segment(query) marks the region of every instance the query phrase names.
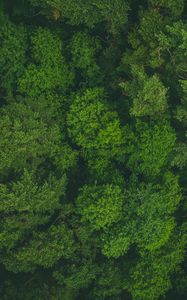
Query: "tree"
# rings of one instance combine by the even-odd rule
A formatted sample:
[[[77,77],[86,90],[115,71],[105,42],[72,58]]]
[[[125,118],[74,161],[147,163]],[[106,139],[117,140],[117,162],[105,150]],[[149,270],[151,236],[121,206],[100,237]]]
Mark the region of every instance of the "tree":
[[[180,123],[181,131],[179,134],[176,146],[175,146],[173,154],[173,159],[171,163],[172,166],[175,166],[179,168],[181,173],[181,178],[185,179],[185,175],[187,163],[187,140],[186,142],[187,134],[187,84],[187,80],[181,80],[180,82],[182,90],[181,96],[180,103],[176,108],[176,118]]]
[[[123,276],[120,271],[120,268],[111,261],[106,263],[102,266],[97,278],[96,279],[96,284],[93,291],[93,299],[106,299],[110,297],[115,297],[115,299],[120,299],[121,293],[123,289]]]
[[[108,257],[118,257],[124,255],[129,249],[132,244],[136,244],[138,248],[153,251],[163,246],[169,239],[175,227],[175,222],[173,214],[177,208],[181,198],[180,190],[177,178],[170,173],[166,173],[161,184],[147,184],[143,183],[139,185],[137,181],[131,183],[125,190],[123,196],[123,203],[122,216],[117,224],[113,224],[110,228],[107,228],[102,234],[102,253]]]
[[[2,110],[1,114],[0,129],[1,127],[0,150],[1,154],[0,173],[1,176],[8,176],[16,173],[21,174],[24,168],[36,169],[40,165],[44,164],[48,160],[52,160],[54,166],[58,160],[58,167],[61,166],[63,171],[69,164],[67,159],[66,163],[63,157],[67,151],[69,156],[74,162],[75,155],[71,156],[71,150],[69,149],[67,144],[62,147],[63,136],[58,125],[54,121],[53,116],[50,116],[50,112],[44,114],[46,119],[48,114],[49,120],[42,120],[42,113],[41,115],[35,110],[23,103],[15,103],[7,106]],[[54,118],[56,112],[53,106]],[[55,106],[55,98],[53,103]],[[50,123],[52,127],[48,127]],[[58,107],[58,101],[57,103],[57,109]],[[31,101],[30,103],[35,104]],[[37,106],[41,108],[40,105]]]
[[[1,157],[0,171],[1,215],[0,233],[1,237],[1,261],[7,269],[13,272],[27,271],[32,271],[39,265],[47,268],[51,266],[62,257],[66,258],[73,253],[73,235],[71,231],[64,223],[55,221],[55,219],[61,219],[66,210],[61,201],[65,202],[67,182],[67,172],[75,165],[76,155],[71,149],[65,141],[65,136],[61,131],[61,113],[58,111],[59,107],[59,102],[49,94],[47,98],[40,96],[36,105],[36,100],[29,98],[25,101],[21,97],[18,101],[5,106],[1,110],[1,119],[0,123],[1,133],[0,147]],[[45,251],[43,246],[45,243]]]
[[[170,236],[175,226],[175,222],[173,216],[172,216],[177,208],[181,198],[180,190],[177,178],[171,173],[165,173],[162,184],[160,185],[147,184],[146,187],[144,184],[140,185],[138,189],[131,190],[129,195],[127,191],[127,199],[132,197],[128,207],[136,207],[137,211],[136,213],[137,217],[137,231],[136,229],[135,239],[139,245],[139,246],[152,251],[159,248],[166,243]]]
[[[72,0],[68,2],[64,0],[47,0],[49,1],[44,0],[40,1],[36,0],[30,0],[31,4],[37,7],[45,8],[47,14],[47,10],[52,9],[50,10],[56,9],[58,10],[62,18],[66,18],[70,24],[75,25],[84,24],[89,27],[92,28],[97,24],[102,22],[106,22],[109,29],[112,33],[116,33],[118,30],[122,29],[127,22],[127,16],[129,8],[128,2],[120,0],[103,0],[105,1],[98,0],[94,1],[88,0],[90,1],[80,0],[78,1]]]
[[[0,183],[0,300],[47,300],[89,300],[129,299],[133,300],[184,299],[186,288],[186,264],[185,260],[186,236],[186,150],[187,40],[187,24],[185,18],[185,0],[165,0],[129,1],[121,0],[0,0]]]
[[[158,175],[162,167],[165,165],[169,155],[173,149],[175,142],[176,137],[174,132],[168,122],[164,121],[158,123],[154,123],[150,124],[137,120],[133,132],[128,125],[124,129],[125,132],[124,135],[126,139],[126,150],[129,155],[127,163],[128,167],[135,172],[149,176],[153,176]]]
[[[179,104],[176,108],[176,117],[181,123],[185,130],[187,126],[186,118],[187,114],[187,81],[186,79],[184,80],[180,80],[180,84],[182,89],[181,101],[180,106]]]
[[[82,215],[82,221],[86,221],[90,223],[91,228],[96,229],[94,230],[104,229],[109,226],[119,221],[122,215],[122,206],[123,198],[121,189],[117,186],[108,185],[101,187],[93,186],[84,186],[82,190],[77,199],[77,205],[79,213]]]
[[[164,17],[158,9],[151,8],[147,10],[141,10],[139,14],[139,22],[137,26],[129,32],[128,37],[128,41],[130,45],[130,49],[127,48],[123,55],[122,60],[121,69],[125,71],[125,73],[130,72],[130,65],[137,65],[141,67],[149,67],[153,69],[157,69],[161,67],[165,62],[164,58],[160,55],[160,49],[157,37],[160,33],[164,31],[165,28],[168,24],[170,20],[168,17]]]
[[[164,247],[154,252],[149,252],[145,251],[141,252],[141,256],[139,261],[134,265],[130,271],[129,290],[132,296],[133,300],[139,299],[143,299],[147,300],[152,299],[157,299],[161,296],[165,294],[167,290],[171,288],[171,274],[176,271],[179,265],[183,260],[185,240],[185,235],[181,235],[176,233],[165,245]]]
[[[83,76],[82,80],[83,82],[92,86],[100,82],[102,78],[100,68],[96,61],[96,55],[100,49],[102,47],[101,46],[98,39],[94,38],[92,38],[87,34],[83,32],[79,32],[74,35],[71,43],[72,63],[72,67],[77,69],[78,74],[76,75],[80,76],[80,72],[82,72],[82,76]]]
[[[135,116],[149,116],[154,117],[162,114],[166,111],[167,107],[167,90],[162,83],[157,75],[155,74],[149,78],[145,72],[145,71],[137,66],[133,66],[131,72],[134,80],[130,81],[121,83],[120,85],[125,91],[132,101],[133,103],[130,113]]]
[[[185,79],[186,71],[186,54],[187,56],[186,49],[186,24],[181,21],[179,21],[171,24],[167,25],[164,32],[162,32],[158,33],[156,37],[157,37],[158,44],[160,51],[160,55],[163,57],[168,57],[167,62],[165,66],[166,71],[165,72],[166,76],[170,75],[169,77],[170,81],[168,79],[168,85],[171,85],[171,77],[170,72],[171,74],[175,74],[176,79],[175,80],[175,85],[179,86],[178,85],[178,78]]]
[[[53,34],[49,29],[39,28],[33,33],[31,38],[32,50],[32,58],[33,62],[28,65],[23,75],[19,80],[19,90],[20,92],[33,97],[40,95],[42,93],[59,90],[63,92],[65,90],[72,84],[73,78],[73,74],[69,69],[62,54],[63,49],[62,42],[57,35]]]
[[[25,26],[17,26],[11,22],[7,16],[0,9],[0,42],[1,46],[0,53],[0,64],[1,66],[0,70],[1,88],[4,88],[8,94],[12,94],[16,89],[17,81],[22,74],[23,74],[26,61],[26,52],[28,47],[27,42],[27,32]]]
[[[74,100],[72,104],[68,113],[67,120],[68,129],[69,135],[76,145],[82,148],[83,155],[88,161],[89,166],[92,168],[94,161],[98,165],[97,169],[100,171],[107,167],[111,158],[115,158],[117,159],[123,155],[122,151],[123,137],[119,119],[117,113],[110,111],[109,107],[105,101],[106,97],[104,90],[100,88],[95,88],[86,90],[82,96],[77,95]]]
[[[175,0],[159,0],[153,1],[155,0],[148,0],[149,3],[153,8],[162,9],[171,15],[171,17],[175,18],[180,16],[182,14],[184,7],[184,0],[180,0],[177,4]]]

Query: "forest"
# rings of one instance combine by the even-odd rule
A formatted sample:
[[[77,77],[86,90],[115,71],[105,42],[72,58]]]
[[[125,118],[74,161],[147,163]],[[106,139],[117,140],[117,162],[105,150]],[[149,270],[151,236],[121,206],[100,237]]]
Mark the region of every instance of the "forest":
[[[183,0],[0,0],[0,289],[0,300],[187,300],[187,105],[187,1]]]

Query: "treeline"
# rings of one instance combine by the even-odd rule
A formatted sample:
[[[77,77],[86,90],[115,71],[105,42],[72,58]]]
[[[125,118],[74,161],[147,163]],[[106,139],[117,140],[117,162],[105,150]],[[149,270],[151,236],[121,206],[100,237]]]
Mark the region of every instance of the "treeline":
[[[185,0],[0,0],[0,220],[0,300],[111,300],[185,300],[187,292],[186,256],[187,232],[186,212],[187,160],[187,6]]]

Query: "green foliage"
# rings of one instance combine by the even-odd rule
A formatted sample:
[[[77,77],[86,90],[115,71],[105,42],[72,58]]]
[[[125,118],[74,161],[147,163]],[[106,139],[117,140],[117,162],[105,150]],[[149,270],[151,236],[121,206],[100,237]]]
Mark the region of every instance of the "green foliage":
[[[168,12],[170,13],[172,17],[177,17],[181,15],[183,11],[185,2],[184,0],[180,0],[176,2],[175,0],[149,0],[148,2],[154,7],[158,9],[165,9],[168,14]]]
[[[58,127],[54,125],[49,129],[44,122],[43,124],[37,114],[23,104],[19,104],[14,104],[8,112],[8,113],[1,116],[0,126],[1,130],[1,158],[0,170],[1,174],[8,171],[13,169],[18,172],[32,163],[33,167],[37,166],[39,164],[43,161],[44,162],[47,157],[53,156],[55,149],[58,145],[60,138],[60,132]]]
[[[152,251],[161,247],[166,243],[173,231],[175,224],[172,214],[176,209],[181,199],[180,189],[176,177],[170,173],[168,173],[164,176],[162,184],[146,184],[148,185],[143,184],[137,185],[137,181],[124,191],[123,200],[122,216],[120,219],[120,223],[113,227],[105,230],[105,231],[102,235],[103,247],[101,252],[108,257],[118,257],[124,255],[132,244],[136,243],[138,247]]]
[[[30,241],[26,242],[22,247],[12,251],[10,250],[7,256],[3,261],[3,263],[9,271],[15,272],[26,271],[31,271],[35,269],[37,265],[47,268],[52,267],[59,259],[64,258],[69,258],[74,250],[73,243],[73,235],[71,231],[63,224],[59,225],[52,225],[49,229],[44,232],[34,232],[33,237]]]
[[[185,173],[186,172],[187,158],[187,140],[186,142],[187,134],[187,80],[180,80],[180,82],[182,90],[182,95],[180,100],[180,104],[176,107],[176,118],[180,123],[185,133],[184,134],[181,140],[181,138],[180,137],[179,141],[174,150],[174,153],[172,163],[173,166],[177,166],[177,167],[182,170],[183,168]]]
[[[27,34],[26,29],[22,26],[17,26],[11,22],[7,16],[0,10],[0,46],[1,44],[0,53],[0,87],[6,89],[8,93],[12,93],[16,86],[17,81],[22,74],[23,74],[26,61],[26,51],[28,47],[27,42]]]
[[[176,177],[169,173],[164,175],[163,185],[153,185],[149,184],[145,186],[140,184],[140,187],[129,191],[126,196],[128,205],[126,208],[127,212],[130,207],[136,210],[137,221],[137,229],[135,235],[135,239],[140,246],[151,251],[159,248],[166,243],[169,237],[173,230],[175,224],[173,219],[172,214],[176,209],[181,198],[179,185]]]
[[[131,72],[133,77],[133,81],[121,83],[120,86],[124,89],[127,94],[133,101],[133,105],[130,111],[132,115],[137,116],[151,116],[153,117],[159,114],[164,113],[167,107],[167,100],[166,96],[167,90],[163,85],[159,78],[156,74],[149,78],[144,71],[137,66],[133,66]]]
[[[115,297],[115,299],[120,299],[118,297],[122,290],[123,284],[122,274],[120,273],[120,269],[112,263],[108,262],[107,264],[103,265],[103,266],[99,275],[97,279],[97,285],[94,290],[94,298],[97,299],[106,299],[110,297]]]
[[[174,155],[173,159],[171,163],[172,163],[172,166],[176,166],[181,169],[184,169],[182,168],[186,167],[187,163],[187,143],[179,143],[174,149]]]
[[[64,225],[61,227],[57,226],[57,227],[52,226],[48,232],[38,232],[36,231],[39,225],[47,224],[54,212],[61,208],[60,199],[65,194],[66,180],[65,176],[58,180],[54,178],[51,178],[40,186],[36,183],[36,179],[33,175],[26,171],[25,172],[21,179],[10,186],[8,186],[1,184],[0,188],[1,198],[2,198],[0,210],[2,214],[1,225],[1,249],[5,251],[6,248],[8,252],[6,255],[1,257],[1,262],[6,265],[7,269],[17,272],[22,270],[26,271],[32,269],[35,264],[43,265],[47,267],[50,266],[58,259],[62,256],[62,249],[64,249],[64,256],[68,255],[68,243],[72,244],[70,233],[65,234],[66,231]],[[23,242],[25,239],[25,246],[15,249],[14,248],[20,240]],[[33,238],[27,241],[27,237],[33,234]]]
[[[186,24],[181,21],[179,22],[180,21],[173,23],[172,25],[166,26],[165,32],[161,32],[157,35],[158,45],[160,53],[160,56],[165,57],[170,56],[170,62],[166,63],[166,76],[168,76],[167,72],[168,73],[172,71],[176,73],[177,75],[177,80],[179,75],[182,79],[186,79],[186,54],[187,56],[186,47],[186,43],[187,29]]]
[[[171,288],[171,283],[170,274],[176,271],[179,265],[183,259],[185,240],[185,236],[181,236],[176,234],[176,237],[168,241],[163,248],[157,251],[153,252],[142,252],[140,259],[130,271],[132,282],[129,287],[133,300],[139,299],[143,299],[147,300],[152,299],[159,299],[159,297],[165,294],[167,290]]]
[[[129,6],[127,1],[119,0],[103,0],[105,1],[98,0],[94,1],[88,0],[87,1],[83,0],[75,1],[77,0],[71,0],[67,2],[66,0],[44,0],[40,1],[36,0],[29,0],[33,5],[45,8],[57,9],[60,13],[62,18],[67,18],[68,22],[73,25],[84,24],[92,29],[96,24],[104,21],[107,22],[109,29],[112,33],[116,33],[116,32],[124,27],[127,22],[127,17]]]
[[[90,38],[90,36],[83,32],[79,32],[74,35],[72,40],[71,47],[72,58],[73,68],[76,68],[79,76],[80,76],[80,71],[82,71],[82,75],[84,80],[84,84],[87,80],[92,86],[100,81],[101,74],[100,69],[96,62],[96,58],[95,57],[98,51],[101,47],[99,42],[98,39],[92,38]]]
[[[160,48],[158,44],[157,37],[158,34],[163,31],[163,29],[167,23],[167,19],[163,17],[157,9],[149,9],[151,10],[141,11],[140,16],[140,21],[137,29],[131,31],[128,36],[128,40],[131,46],[132,50],[130,49],[126,50],[123,57],[122,61],[122,65],[123,65],[125,69],[130,66],[135,64],[136,65],[145,67],[149,66],[152,68],[157,68],[163,65],[164,60],[160,54]]]
[[[111,258],[117,258],[124,255],[129,249],[129,248],[133,241],[133,237],[131,235],[129,231],[129,228],[131,231],[133,227],[134,229],[135,223],[130,222],[125,226],[121,225],[117,227],[117,226],[107,231],[105,229],[105,231],[102,235],[102,252],[106,257]]]
[[[105,100],[106,96],[103,89],[95,88],[86,90],[82,96],[76,96],[70,108],[67,118],[67,122],[69,135],[76,144],[77,145],[82,148],[83,156],[88,160],[89,168],[100,171],[105,169],[108,165],[109,159],[121,157],[122,153],[121,150],[121,146],[123,143],[123,137],[122,130],[120,126],[120,122],[117,113],[110,111],[109,107]]]
[[[110,299],[153,300],[164,299],[183,300],[186,293],[186,265],[185,259],[186,237],[186,187],[187,63],[187,27],[184,0],[127,1],[123,0],[0,0],[0,185],[0,262],[1,266],[0,300],[76,300],[106,300]]]
[[[129,8],[128,1],[116,0],[106,0],[102,1],[100,0],[96,0],[94,4],[94,8],[100,12],[101,16],[102,19],[107,21],[108,28],[109,30],[112,34],[116,34],[125,27],[125,26],[127,22]]]
[[[85,263],[77,267],[74,264],[69,267],[65,275],[63,268],[58,271],[55,271],[53,275],[59,284],[64,285],[70,290],[73,291],[77,291],[81,288],[83,288],[93,281],[96,277],[97,270],[94,265],[93,265],[88,262]]]
[[[180,100],[181,100],[181,101],[180,105],[177,106],[176,111],[176,117],[182,124],[185,129],[187,126],[187,80],[181,80],[180,82],[182,90],[182,96]]]
[[[174,146],[175,142],[175,134],[173,130],[170,125],[166,122],[154,123],[152,125],[138,120],[135,125],[135,129],[131,130],[128,126],[125,127],[125,131],[124,135],[127,140],[127,146],[126,150],[129,155],[127,165],[128,163],[129,168],[135,172],[144,174],[147,176],[154,176],[158,174],[166,162]]]
[[[68,161],[65,162],[63,156],[67,150],[68,151],[68,155],[74,160],[75,155],[72,155],[71,152],[66,145],[62,146],[63,137],[59,126],[55,123],[53,118],[58,116],[56,110],[58,107],[58,102],[56,102],[57,105],[55,110],[55,98],[53,101],[53,110],[46,112],[43,116],[34,109],[35,104],[32,100],[29,105],[33,105],[33,109],[29,106],[23,103],[16,103],[6,106],[6,108],[2,110],[0,124],[1,131],[0,144],[1,161],[0,166],[0,175],[5,175],[12,171],[16,172],[20,172],[25,168],[31,167],[35,168],[45,162],[47,158],[53,160],[55,165],[58,159],[58,166],[61,166],[62,170],[67,168],[65,167],[69,165]],[[50,102],[50,95],[48,105],[47,104],[47,99],[43,107],[42,102],[44,98],[40,98],[40,109],[45,109],[49,108]],[[46,118],[43,121],[42,118]]]
[[[0,226],[1,244],[1,261],[7,269],[13,272],[30,271],[35,269],[37,265],[49,268],[62,257],[67,258],[73,253],[73,233],[63,223],[55,225],[49,226],[50,220],[62,211],[61,199],[65,199],[67,182],[67,177],[66,173],[75,163],[76,157],[74,153],[65,141],[65,133],[61,132],[63,121],[60,110],[60,103],[56,95],[51,94],[38,96],[37,99],[17,97],[17,102],[15,101],[1,108],[1,122],[0,120],[1,133],[0,150],[1,154],[0,177],[1,181],[0,190],[2,200],[0,209],[2,214]]]
[[[72,41],[71,48],[73,60],[73,66],[81,69],[94,68],[95,68],[95,58],[94,58],[97,51],[99,50],[100,46],[99,41],[95,39],[91,39],[86,33],[82,33],[80,32],[76,34],[75,34]]]
[[[28,300],[36,299],[41,300],[46,299],[49,297],[53,300],[58,300],[62,299],[63,296],[65,300],[69,300],[65,296],[65,290],[58,286],[51,286],[42,281],[40,274],[36,274],[38,275],[34,277],[33,276],[29,278],[29,280],[22,281],[21,285],[19,281],[20,280],[15,281],[13,285],[9,280],[5,282],[2,296],[2,300],[7,300],[11,299],[20,300],[25,300],[25,298]]]
[[[50,30],[42,28],[38,28],[33,34],[31,38],[32,50],[32,55],[33,63],[29,64],[23,76],[19,80],[19,91],[26,94],[30,96],[37,96],[45,92],[56,91],[60,90],[63,91],[67,89],[72,83],[73,79],[73,74],[69,69],[67,65],[63,56],[62,50],[63,50],[62,42],[57,35],[53,34]]]
[[[117,186],[108,185],[99,187],[95,186],[84,186],[82,190],[80,195],[78,196],[77,203],[79,213],[82,215],[82,221],[88,221],[94,229],[98,230],[99,229],[103,229],[120,220],[122,216],[122,206],[123,198],[121,189]]]

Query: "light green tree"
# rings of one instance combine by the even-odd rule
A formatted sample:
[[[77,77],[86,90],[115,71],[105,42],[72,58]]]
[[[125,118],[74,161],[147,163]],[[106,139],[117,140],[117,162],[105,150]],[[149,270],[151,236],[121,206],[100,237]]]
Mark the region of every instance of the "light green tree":
[[[114,223],[118,222],[122,216],[122,209],[123,197],[121,189],[117,186],[108,185],[100,187],[96,186],[84,186],[77,199],[77,207],[79,212],[82,216],[82,221],[86,221],[89,222],[91,227],[96,230],[103,229],[106,227],[110,226]]]
[[[131,115],[138,117],[143,116],[149,116],[153,118],[162,115],[166,111],[167,107],[167,90],[159,79],[158,75],[154,74],[153,76],[149,77],[142,68],[137,66],[133,66],[131,72],[133,78],[131,81],[123,82],[120,85],[125,91],[128,96],[132,102],[132,106],[130,110]]]

